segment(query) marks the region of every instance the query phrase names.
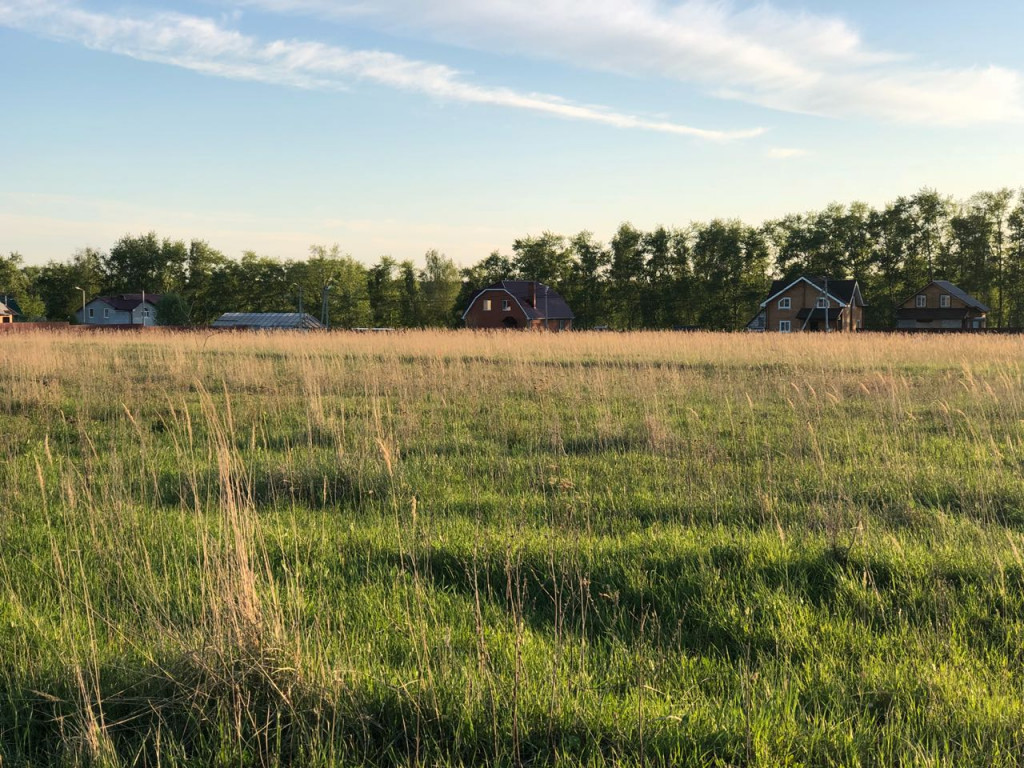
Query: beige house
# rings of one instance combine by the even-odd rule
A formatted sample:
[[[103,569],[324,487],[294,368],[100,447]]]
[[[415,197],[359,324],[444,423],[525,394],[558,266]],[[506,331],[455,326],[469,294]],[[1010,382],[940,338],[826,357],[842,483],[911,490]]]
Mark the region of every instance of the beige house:
[[[761,305],[761,313],[748,325],[748,329],[775,332],[829,331],[852,332],[863,329],[863,309],[865,305],[857,280],[832,280],[822,277],[802,276],[792,280],[777,280],[773,282],[768,297]]]
[[[897,310],[897,330],[967,330],[986,328],[988,307],[952,283],[942,280],[934,280],[913,295],[907,298]]]
[[[14,313],[7,305],[0,301],[0,324],[13,323],[14,319]]]

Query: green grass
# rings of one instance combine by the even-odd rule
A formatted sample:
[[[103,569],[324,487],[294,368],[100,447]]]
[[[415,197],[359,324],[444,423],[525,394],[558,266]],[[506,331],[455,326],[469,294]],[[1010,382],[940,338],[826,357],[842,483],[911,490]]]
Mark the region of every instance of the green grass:
[[[788,339],[664,334],[539,336],[422,334],[393,337],[9,337],[0,351],[0,766],[437,765],[1012,766],[1024,762],[1024,366],[1014,339]]]

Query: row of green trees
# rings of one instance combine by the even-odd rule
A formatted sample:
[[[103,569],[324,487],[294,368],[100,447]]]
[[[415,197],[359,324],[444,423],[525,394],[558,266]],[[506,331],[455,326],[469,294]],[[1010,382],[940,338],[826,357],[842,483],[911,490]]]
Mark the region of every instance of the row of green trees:
[[[202,241],[183,242],[159,238],[155,233],[121,238],[107,253],[85,248],[66,260],[28,267],[17,253],[0,259],[0,292],[16,296],[25,315],[67,320],[81,304],[81,287],[89,296],[142,290],[179,296],[191,323],[204,324],[226,311],[294,311],[302,301],[305,310],[320,316],[325,288],[332,326],[455,326],[473,291],[498,279],[538,279],[564,294],[577,315],[577,327],[652,328],[695,326],[711,329],[740,329],[756,313],[772,279],[808,274],[859,279],[867,303],[867,327],[891,327],[898,303],[932,279],[949,279],[991,306],[990,326],[1024,326],[1024,192],[1002,189],[957,200],[926,188],[877,209],[863,203],[833,204],[818,212],[789,215],[754,227],[737,220],[718,220],[646,232],[624,223],[606,244],[587,232],[566,236],[548,232],[515,240],[511,254],[495,253],[461,270],[445,255],[429,250],[422,266],[384,256],[368,267],[333,247],[314,246],[305,260],[281,261],[249,252],[234,261]]]

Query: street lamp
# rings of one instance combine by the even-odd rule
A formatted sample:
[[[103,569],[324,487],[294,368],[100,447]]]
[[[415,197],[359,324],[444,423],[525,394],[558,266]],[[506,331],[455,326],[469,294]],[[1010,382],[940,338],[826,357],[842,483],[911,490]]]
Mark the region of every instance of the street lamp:
[[[86,293],[84,289],[79,286],[74,286],[74,288],[82,292],[82,314],[81,323],[84,324],[86,323]]]

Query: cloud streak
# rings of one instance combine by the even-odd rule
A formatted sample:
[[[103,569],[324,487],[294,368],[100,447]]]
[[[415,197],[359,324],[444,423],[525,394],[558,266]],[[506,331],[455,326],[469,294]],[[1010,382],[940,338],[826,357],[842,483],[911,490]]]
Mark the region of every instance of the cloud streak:
[[[525,110],[561,118],[602,124],[618,128],[644,130],[721,142],[755,137],[763,132],[760,128],[730,131],[699,128],[667,120],[655,120],[599,106],[578,104],[550,94],[523,92],[509,88],[474,84],[452,67],[376,50],[354,50],[312,41],[292,40],[262,41],[226,27],[212,19],[173,13],[162,13],[145,17],[124,17],[92,12],[59,0],[0,0],[0,25],[141,60],[176,66],[210,75],[314,90],[343,90],[360,81],[448,101]]]
[[[964,124],[1020,121],[1024,116],[1024,81],[1019,71],[993,66],[962,68],[922,65],[904,55],[874,50],[863,42],[859,33],[839,18],[782,11],[765,2],[740,9],[728,1],[590,0],[399,0],[237,0],[247,5],[278,13],[299,13],[374,26],[395,33],[423,37],[471,48],[566,61],[582,67],[644,77],[653,76],[701,85],[715,95],[785,111],[840,117],[866,117],[898,122]]]

